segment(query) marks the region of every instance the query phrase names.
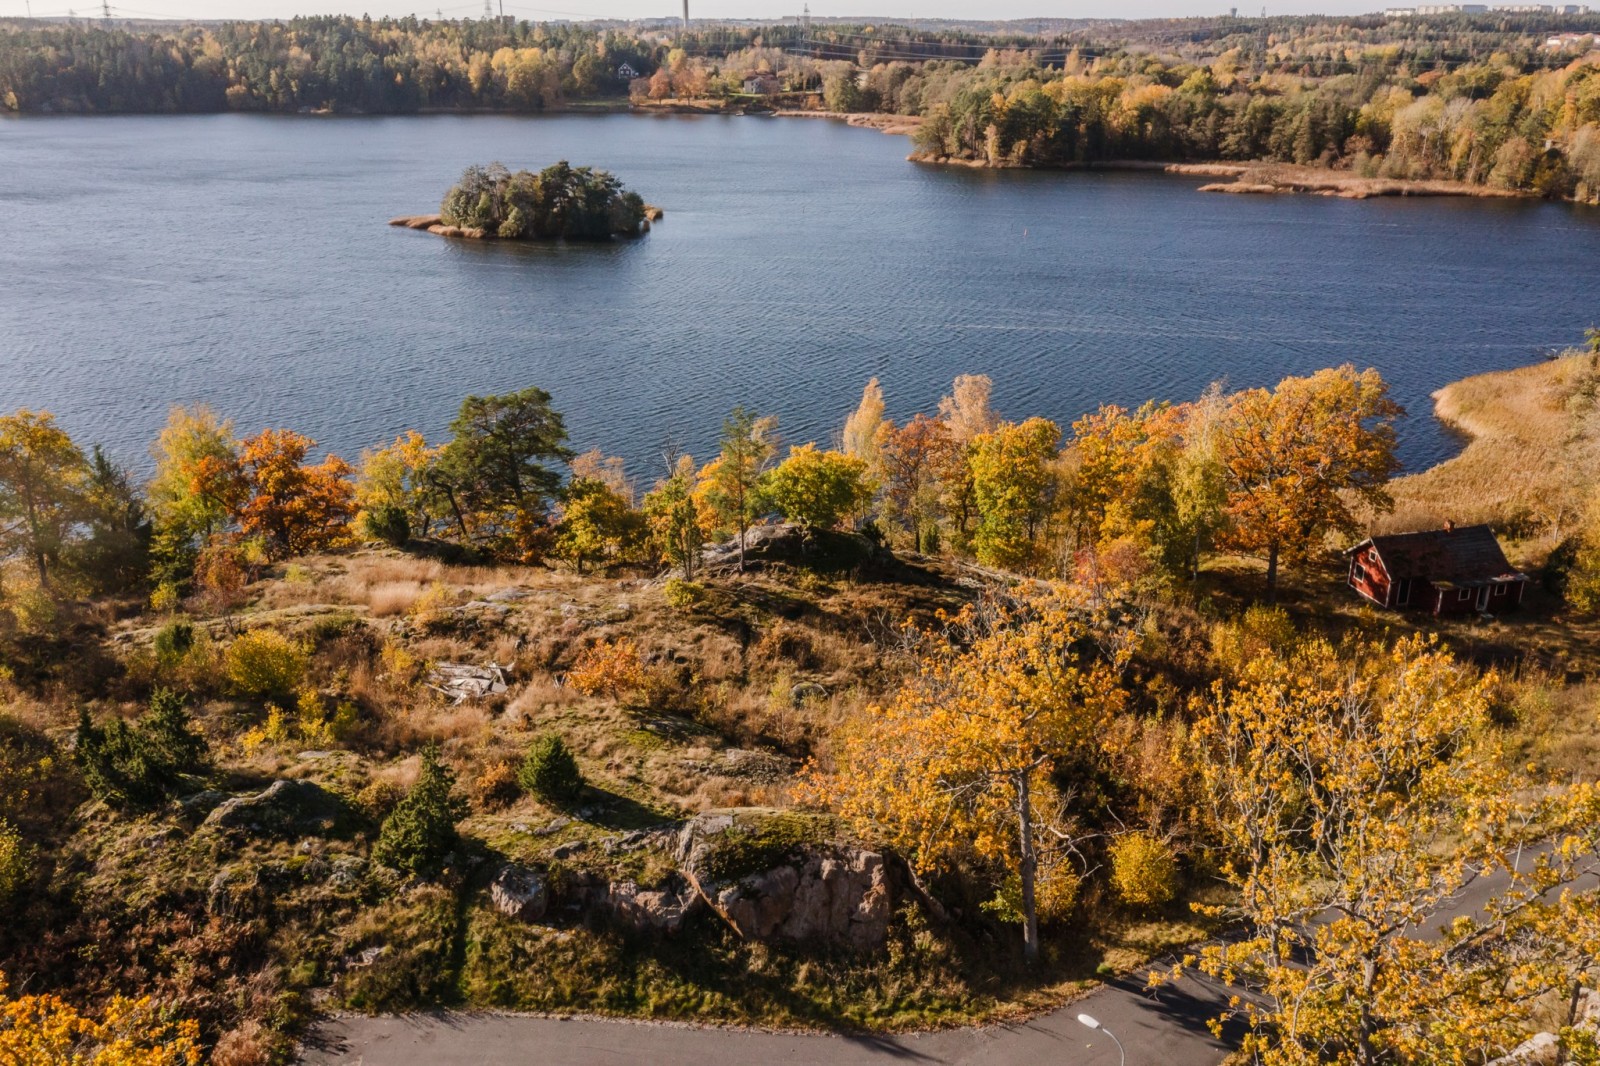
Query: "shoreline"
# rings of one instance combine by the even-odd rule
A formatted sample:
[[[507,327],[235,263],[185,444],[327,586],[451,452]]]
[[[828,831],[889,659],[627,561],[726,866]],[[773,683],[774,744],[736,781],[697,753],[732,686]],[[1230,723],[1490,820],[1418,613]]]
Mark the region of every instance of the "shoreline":
[[[391,218],[386,225],[394,227],[420,231],[442,236],[465,239],[497,241],[504,239],[480,227],[464,227],[444,224],[439,213],[430,214],[404,215]],[[648,204],[644,207],[645,215],[637,234],[625,235],[631,237],[642,236],[650,231],[652,224],[664,218],[664,209]],[[544,241],[525,238],[508,238],[508,243],[553,243],[554,239]]]

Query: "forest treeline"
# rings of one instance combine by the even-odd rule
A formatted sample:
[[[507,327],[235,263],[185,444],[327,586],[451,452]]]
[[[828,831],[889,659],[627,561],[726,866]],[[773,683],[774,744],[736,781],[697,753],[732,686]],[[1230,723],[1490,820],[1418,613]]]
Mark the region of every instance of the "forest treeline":
[[[28,112],[334,111],[404,113],[430,109],[538,110],[590,99],[686,100],[884,112],[922,117],[915,145],[924,157],[980,161],[989,165],[1052,166],[1122,160],[1287,162],[1347,168],[1367,177],[1456,180],[1591,202],[1600,197],[1600,70],[1579,36],[1567,47],[1549,48],[1545,34],[1600,32],[1600,18],[1448,17],[1426,20],[1328,19],[1215,20],[1178,41],[1168,33],[1110,41],[996,39],[862,26],[719,28],[678,35],[494,20],[450,22],[336,17],[139,32],[15,22],[0,26],[0,108]]]
[[[718,453],[701,463],[684,454],[641,496],[618,458],[570,450],[563,420],[541,389],[465,399],[446,441],[434,443],[411,431],[363,454],[355,466],[334,455],[312,461],[314,441],[286,428],[244,437],[206,408],[176,408],[152,448],[156,475],[143,487],[96,450],[85,455],[48,413],[20,411],[0,421],[0,548],[28,562],[39,593],[146,589],[168,603],[186,594],[226,596],[267,562],[371,539],[399,546],[425,539],[486,560],[525,564],[562,560],[577,568],[674,566],[692,580],[707,544],[736,544],[741,568],[748,531],[768,518],[782,518],[812,533],[848,527],[895,548],[953,555],[1021,574],[1082,579],[1097,588],[1160,587],[1184,580],[1213,548],[1261,557],[1274,588],[1280,565],[1305,561],[1333,534],[1355,534],[1358,505],[1386,506],[1385,483],[1397,469],[1393,420],[1401,413],[1377,372],[1343,367],[1228,396],[1215,389],[1192,404],[1102,408],[1065,428],[1039,417],[1008,421],[992,410],[987,377],[962,376],[934,415],[919,414],[899,424],[886,417],[883,393],[874,379],[832,448],[810,442],[782,448],[776,417],[736,408],[722,427]]]

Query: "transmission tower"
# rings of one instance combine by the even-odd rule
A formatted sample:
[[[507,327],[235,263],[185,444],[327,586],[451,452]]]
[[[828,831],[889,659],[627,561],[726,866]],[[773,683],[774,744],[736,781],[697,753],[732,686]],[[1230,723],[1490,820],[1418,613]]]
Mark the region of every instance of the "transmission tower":
[[[809,39],[811,24],[811,16],[808,3],[803,6],[802,23],[804,34]]]
[[[102,16],[104,21],[109,22],[111,14],[108,0],[102,0]]]
[[[484,0],[483,17],[485,21],[492,21],[494,13],[493,11],[492,0]]]

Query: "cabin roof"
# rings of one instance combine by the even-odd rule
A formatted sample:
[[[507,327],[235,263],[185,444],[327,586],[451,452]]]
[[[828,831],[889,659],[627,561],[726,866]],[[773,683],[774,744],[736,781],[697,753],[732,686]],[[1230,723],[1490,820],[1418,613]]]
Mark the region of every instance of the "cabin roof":
[[[1527,577],[1513,568],[1488,525],[1438,529],[1372,537],[1349,550],[1353,554],[1369,546],[1376,548],[1383,566],[1392,580],[1424,579],[1439,587],[1469,587],[1512,581],[1524,581]]]

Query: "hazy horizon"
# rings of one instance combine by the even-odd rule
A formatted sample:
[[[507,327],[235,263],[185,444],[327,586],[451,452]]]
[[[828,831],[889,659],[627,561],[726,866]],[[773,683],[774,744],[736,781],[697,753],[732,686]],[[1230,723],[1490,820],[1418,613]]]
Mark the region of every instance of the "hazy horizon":
[[[950,19],[983,21],[1076,18],[1179,18],[1226,14],[1232,4],[1211,0],[1140,0],[1130,3],[1107,0],[1042,5],[1036,0],[1002,0],[988,5],[966,0],[885,0],[863,15],[851,0],[810,0],[811,15],[828,18],[858,17],[864,20]],[[420,5],[414,0],[345,0],[341,3],[306,4],[295,0],[134,0],[135,8],[110,2],[111,15],[124,18],[219,19],[285,19],[302,14],[334,14],[435,17],[438,11],[448,18],[472,17],[482,12],[482,1],[440,0]],[[504,14],[535,21],[558,20],[646,19],[676,17],[682,8],[659,0],[556,0],[572,6],[560,8],[533,7],[521,2],[503,2]],[[754,3],[736,3],[731,0],[691,0],[691,17],[775,21],[800,14],[803,0],[758,0]],[[102,0],[0,0],[0,17],[44,17],[100,15]],[[1337,16],[1369,13],[1378,9],[1368,0],[1332,2],[1317,1],[1266,7],[1270,15],[1324,14]],[[1240,15],[1260,15],[1260,1],[1238,5]],[[494,0],[498,12],[502,0]]]

